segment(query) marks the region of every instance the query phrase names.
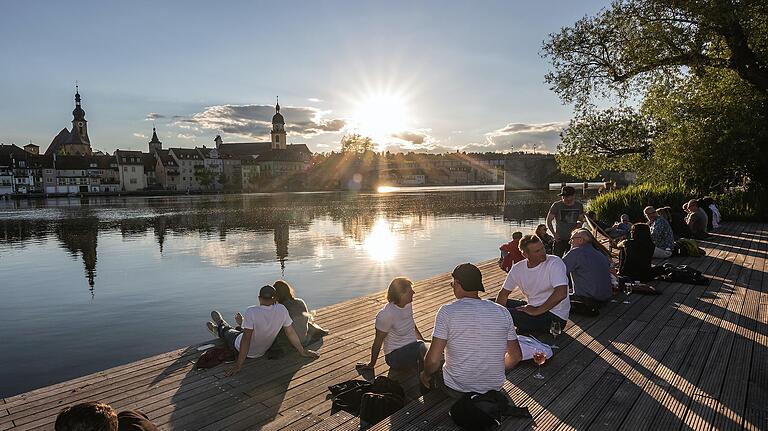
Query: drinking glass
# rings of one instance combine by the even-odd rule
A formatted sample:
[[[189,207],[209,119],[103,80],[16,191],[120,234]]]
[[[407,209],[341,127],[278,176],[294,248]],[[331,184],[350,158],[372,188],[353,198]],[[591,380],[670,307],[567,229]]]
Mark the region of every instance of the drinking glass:
[[[561,325],[559,321],[552,321],[551,324],[550,329],[550,333],[553,337],[553,343],[551,346],[552,349],[558,349],[559,347],[555,344],[557,336],[561,334],[562,330]]]
[[[630,302],[628,299],[629,297],[632,293],[634,283],[626,282],[623,287],[623,291],[627,297],[628,298],[622,302],[625,304],[630,304]]]
[[[535,350],[533,355],[533,359],[537,366],[537,372],[532,376],[536,379],[545,379],[544,375],[540,371],[540,366],[546,362],[546,356],[544,352],[540,350]]]

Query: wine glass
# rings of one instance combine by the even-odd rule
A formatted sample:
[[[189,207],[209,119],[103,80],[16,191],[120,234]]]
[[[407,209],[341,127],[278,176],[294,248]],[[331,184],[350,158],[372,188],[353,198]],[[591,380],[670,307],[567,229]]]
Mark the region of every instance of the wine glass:
[[[545,379],[544,375],[540,371],[540,366],[545,363],[546,359],[546,354],[542,351],[538,349],[534,351],[533,358],[534,361],[537,365],[537,372],[532,376],[536,379]]]
[[[630,302],[628,299],[630,295],[632,294],[633,286],[634,283],[626,282],[628,283],[624,283],[623,287],[623,291],[627,297],[627,300],[622,301],[625,304],[630,304]]]
[[[559,321],[553,320],[551,323],[550,329],[550,333],[553,337],[553,343],[551,346],[552,349],[558,349],[559,347],[555,344],[556,340],[556,337],[560,335],[562,331],[561,325]]]

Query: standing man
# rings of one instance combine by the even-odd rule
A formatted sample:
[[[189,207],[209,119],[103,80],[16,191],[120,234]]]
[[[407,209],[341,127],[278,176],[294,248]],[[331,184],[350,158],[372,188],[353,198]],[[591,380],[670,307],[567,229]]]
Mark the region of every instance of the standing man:
[[[276,302],[277,293],[274,287],[270,285],[265,285],[260,289],[258,298],[259,304],[247,308],[245,312],[241,330],[233,328],[224,320],[219,312],[215,310],[211,312],[212,321],[207,322],[208,329],[216,336],[222,339],[227,347],[239,352],[235,365],[225,373],[230,376],[239,372],[246,358],[257,358],[263,356],[273,343],[282,329],[292,346],[304,357],[316,358],[320,355],[312,350],[304,349],[292,325],[292,321],[285,306]]]
[[[484,291],[481,271],[470,262],[456,266],[452,274],[453,280],[451,284],[456,301],[441,306],[436,316],[432,342],[425,358],[424,370],[420,374],[421,384],[430,388],[433,381],[450,397],[457,398],[468,392],[485,393],[491,390],[500,390],[506,379],[505,372],[518,364],[522,356],[513,321],[506,309],[493,302],[479,299],[478,291]],[[442,354],[445,353],[445,362],[441,372],[440,367]]]
[[[520,249],[526,259],[516,264],[511,268],[503,285],[496,299],[497,303],[504,306],[508,309],[519,332],[524,333],[535,331],[548,331],[553,320],[559,322],[563,328],[570,314],[570,302],[568,298],[568,282],[566,266],[562,259],[553,255],[547,255],[540,239],[534,235],[526,235],[520,241]],[[520,288],[527,301],[508,300],[509,295],[516,288]]]
[[[651,234],[651,238],[655,246],[653,258],[669,258],[672,254],[672,250],[674,246],[674,234],[671,226],[665,218],[659,216],[656,210],[653,206],[648,206],[644,208],[644,214],[648,222]]]
[[[581,226],[584,221],[584,209],[583,204],[575,200],[575,189],[570,186],[563,186],[560,194],[561,200],[554,202],[549,211],[546,220],[547,225],[550,231],[553,232],[555,241],[553,251],[558,257],[562,257],[565,252],[569,250],[569,241],[571,233],[576,228]],[[553,220],[555,223],[553,227]]]

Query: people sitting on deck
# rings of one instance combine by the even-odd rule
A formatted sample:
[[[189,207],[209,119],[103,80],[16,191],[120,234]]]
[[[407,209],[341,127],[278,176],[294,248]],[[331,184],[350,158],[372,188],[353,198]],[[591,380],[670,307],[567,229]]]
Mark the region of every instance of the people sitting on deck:
[[[412,368],[416,370],[423,362],[427,349],[424,339],[416,325],[413,316],[412,304],[414,293],[412,281],[405,277],[397,277],[391,281],[387,290],[386,298],[388,302],[378,313],[375,320],[375,336],[371,350],[371,357],[369,362],[359,368],[374,369],[383,344],[386,363],[393,369],[403,369]]]
[[[613,229],[623,232],[625,237],[630,231],[632,224],[629,220],[629,214],[621,214],[620,220],[613,225]]]
[[[687,211],[686,222],[695,239],[702,239],[708,236],[707,228],[708,220],[707,214],[699,206],[697,200],[691,198],[682,208]]]
[[[672,255],[672,251],[674,246],[674,235],[671,226],[664,217],[660,217],[653,206],[646,206],[643,211],[648,223],[652,240],[655,246],[653,258],[668,258]]]
[[[276,300],[286,308],[293,323],[292,325],[302,345],[306,346],[313,343],[329,333],[311,321],[307,305],[303,299],[295,297],[295,291],[285,280],[278,280],[273,285],[277,293]]]
[[[708,233],[715,229],[718,229],[721,222],[721,215],[717,207],[714,202],[713,198],[707,196],[700,199],[699,202],[699,206],[704,210],[708,217],[708,223],[707,227]]]
[[[541,240],[545,247],[545,252],[548,254],[553,254],[554,238],[547,233],[547,226],[544,224],[539,224],[535,231],[535,235]]]
[[[216,336],[224,341],[226,347],[238,352],[237,359],[233,367],[227,371],[226,375],[233,375],[239,372],[246,358],[257,358],[263,356],[273,344],[278,336],[282,332],[292,346],[304,357],[317,358],[319,353],[306,349],[301,343],[293,327],[293,322],[286,307],[276,302],[277,293],[274,287],[270,285],[265,285],[260,289],[258,298],[259,304],[247,308],[243,316],[239,312],[236,316],[236,320],[240,329],[233,328],[224,320],[219,312],[215,310],[211,312],[212,321],[207,322],[208,329]]]
[[[491,390],[500,390],[506,380],[505,371],[514,368],[522,358],[520,347],[512,318],[505,308],[491,301],[486,301],[479,298],[479,292],[485,291],[480,270],[470,262],[456,266],[452,273],[453,280],[451,284],[456,301],[441,306],[436,315],[432,341],[425,359],[424,369],[420,374],[421,383],[426,387],[438,387],[451,397],[458,398],[467,392],[485,393]],[[440,372],[440,365],[444,353],[445,361]]]
[[[499,266],[503,271],[508,272],[512,265],[524,259],[524,258],[519,249],[519,241],[523,236],[522,232],[517,231],[512,234],[512,241],[506,243],[499,247],[501,254]]]
[[[562,257],[565,252],[570,248],[569,241],[571,232],[578,227],[584,222],[584,209],[583,204],[575,200],[575,189],[570,186],[563,186],[560,192],[561,200],[554,202],[551,207],[547,215],[546,223],[550,231],[554,232],[554,239],[553,254]],[[553,227],[553,221],[556,223]]]
[[[656,248],[652,240],[649,226],[644,223],[637,223],[632,226],[629,239],[619,243],[619,260],[618,275],[622,277],[626,277],[633,280],[642,281],[648,281],[652,279],[652,259]]]
[[[528,333],[534,331],[548,331],[553,321],[557,321],[564,327],[570,313],[570,302],[568,298],[568,280],[566,266],[562,259],[556,256],[546,254],[543,243],[534,235],[525,235],[520,242],[520,249],[526,259],[514,265],[510,270],[496,299],[497,303],[506,307],[512,316],[518,331],[522,333]],[[516,287],[521,289],[526,301],[509,299],[509,295]]]
[[[144,413],[134,410],[130,410],[117,413],[110,405],[99,402],[85,402],[64,408],[57,416],[54,427],[54,431],[156,431],[157,428]]]
[[[611,279],[611,267],[610,254],[598,243],[596,248],[592,243],[596,243],[591,233],[585,229],[577,229],[571,233],[571,248],[563,258],[574,292],[570,297],[572,304],[572,309],[576,312],[575,304],[592,308],[598,307],[613,296],[613,289]]]
[[[666,206],[656,210],[658,215],[666,219],[671,226],[675,240],[679,240],[681,238],[692,238],[693,236],[685,221],[685,214],[679,210]]]

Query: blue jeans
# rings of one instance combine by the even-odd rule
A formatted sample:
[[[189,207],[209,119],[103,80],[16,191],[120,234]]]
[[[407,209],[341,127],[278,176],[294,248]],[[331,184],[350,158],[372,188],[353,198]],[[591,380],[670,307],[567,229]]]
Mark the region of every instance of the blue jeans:
[[[566,321],[562,319],[550,311],[538,316],[532,316],[524,312],[516,310],[517,307],[528,305],[526,301],[510,299],[506,302],[506,307],[512,316],[514,324],[517,328],[518,333],[543,332],[549,332],[552,321],[557,321],[561,324],[561,328],[565,327]]]
[[[414,366],[419,367],[423,362],[427,349],[425,342],[418,340],[414,342],[394,350],[385,355],[385,361],[392,369],[400,369],[414,367]]]
[[[226,347],[236,352],[239,350],[235,348],[235,341],[238,336],[242,333],[242,331],[234,328],[223,322],[222,325],[217,327],[218,337],[223,340]]]

